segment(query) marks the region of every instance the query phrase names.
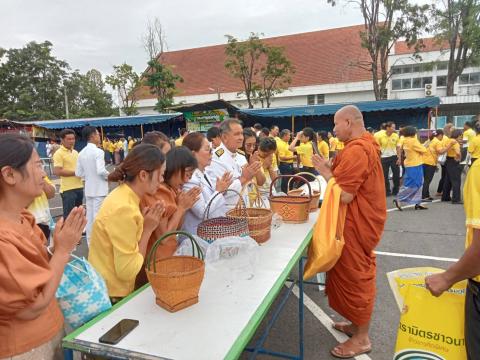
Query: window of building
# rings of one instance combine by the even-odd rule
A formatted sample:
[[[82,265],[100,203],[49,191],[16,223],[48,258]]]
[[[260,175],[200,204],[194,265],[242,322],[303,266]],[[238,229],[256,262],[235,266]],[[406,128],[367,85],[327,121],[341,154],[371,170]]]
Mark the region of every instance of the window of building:
[[[395,79],[397,80],[392,80],[392,90],[401,90],[402,86],[402,83],[400,79]]]
[[[324,104],[325,102],[325,95],[323,94],[317,94],[317,104]]]
[[[315,95],[308,95],[307,98],[307,105],[315,105]]]
[[[463,74],[459,76],[459,84],[461,85],[465,85],[469,84],[469,74]]]
[[[406,66],[402,66],[402,72],[403,74],[407,73],[411,73],[412,71],[412,66],[410,65]]]
[[[447,120],[447,116],[439,116],[436,118],[436,122],[435,124],[437,129],[443,129],[446,124]]]
[[[454,122],[453,122],[456,128],[463,128],[464,123],[473,119],[473,115],[463,115],[461,116],[454,116]]]
[[[404,79],[400,80],[402,81],[402,89],[410,89],[411,87],[411,81],[412,83],[411,79]]]
[[[478,73],[472,73],[468,74],[470,75],[469,83],[472,84],[479,84],[480,82],[480,72]]]
[[[446,87],[447,85],[447,76],[437,76],[437,87]]]
[[[392,74],[395,75],[401,74],[402,70],[401,67],[397,66],[393,66],[391,70]]]
[[[412,88],[421,88],[422,86],[422,78],[413,78],[412,81]]]
[[[424,88],[426,84],[432,84],[432,77],[423,77],[422,80],[422,88]]]
[[[448,62],[446,61],[442,62],[437,63],[437,70],[447,70],[448,68]]]

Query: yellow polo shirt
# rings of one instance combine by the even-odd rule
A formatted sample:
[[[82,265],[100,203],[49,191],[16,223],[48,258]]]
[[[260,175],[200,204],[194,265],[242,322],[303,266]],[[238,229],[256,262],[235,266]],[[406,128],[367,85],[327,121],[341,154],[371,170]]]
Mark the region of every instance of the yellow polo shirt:
[[[375,138],[380,147],[381,151],[381,156],[383,157],[387,157],[396,156],[397,154],[397,150],[396,152],[398,141],[399,143],[399,136],[396,132],[392,133],[389,137],[386,131],[382,132],[384,133],[376,133],[378,134]]]
[[[132,150],[134,144],[135,144],[134,140],[130,140],[128,143],[128,150]]]
[[[405,158],[404,165],[407,167],[411,167],[421,165],[423,164],[423,154],[427,151],[425,147],[419,142],[416,136],[414,137],[405,137],[403,143],[402,147],[405,152]]]
[[[463,147],[467,147],[470,142],[475,138],[477,134],[476,133],[472,128],[465,130],[463,134]]]
[[[329,158],[329,146],[326,142],[322,140],[317,142],[318,149],[320,153],[320,154],[323,158],[328,160]]]
[[[374,133],[374,137],[377,141],[378,143],[379,141],[378,139],[386,133],[386,130],[380,130]]]
[[[473,237],[473,229],[480,229],[480,161],[478,160],[473,163],[468,172],[464,187],[464,206],[466,218],[466,225],[467,231],[465,244],[466,248],[472,245]],[[473,278],[474,281],[480,282],[480,275]]]
[[[75,149],[69,150],[62,145],[55,153],[53,156],[54,167],[59,167],[65,170],[74,172],[76,168],[78,156],[78,152]],[[66,177],[62,176],[60,178],[60,193],[71,190],[83,188],[83,183],[81,178],[74,176],[70,176]]]
[[[293,152],[288,149],[289,148],[289,144],[281,139],[280,138],[277,142],[277,151],[279,159],[280,162],[289,163],[293,163],[294,159],[285,161],[281,160],[282,157],[292,157],[294,156]]]
[[[469,140],[468,151],[470,153],[472,158],[479,159],[480,157],[480,134],[477,134],[470,142]]]
[[[443,149],[443,142],[434,137],[429,143],[427,147],[427,151],[423,156],[423,163],[427,165],[434,166],[436,166],[438,162],[438,156],[441,154],[437,153]]]
[[[336,150],[337,145],[338,141],[335,137],[332,137],[329,139],[330,151],[332,151],[332,152]]]
[[[451,147],[450,148],[447,153],[447,157],[455,157],[461,153],[460,144],[454,139],[449,139],[449,141],[446,146],[451,145],[449,144],[453,142],[453,146]]]
[[[306,167],[313,167],[312,159],[313,153],[313,147],[311,142],[310,141],[306,143],[303,143],[295,148],[295,150],[300,157],[300,161],[303,166]]]
[[[183,138],[179,137],[179,138],[175,140],[175,146],[177,147],[182,146],[183,140]]]
[[[123,297],[128,295],[134,290],[135,280],[144,262],[144,258],[140,252],[138,246],[143,230],[143,217],[140,210],[140,199],[126,183],[120,185],[109,194],[104,201],[95,219],[92,230],[88,260],[102,276],[106,283],[110,297]]]
[[[116,146],[114,142],[109,142],[109,152],[113,153],[115,150]]]
[[[336,146],[336,150],[343,150],[345,146],[344,143],[336,138],[337,143]]]

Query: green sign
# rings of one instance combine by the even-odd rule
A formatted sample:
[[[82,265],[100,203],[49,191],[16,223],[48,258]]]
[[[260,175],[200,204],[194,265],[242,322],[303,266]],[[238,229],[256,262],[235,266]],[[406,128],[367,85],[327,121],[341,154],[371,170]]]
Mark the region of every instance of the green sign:
[[[185,112],[184,116],[186,120],[187,130],[191,132],[198,131],[206,132],[210,127],[220,124],[224,119],[228,118],[228,111],[225,109],[218,109],[214,110],[201,111],[189,112]]]

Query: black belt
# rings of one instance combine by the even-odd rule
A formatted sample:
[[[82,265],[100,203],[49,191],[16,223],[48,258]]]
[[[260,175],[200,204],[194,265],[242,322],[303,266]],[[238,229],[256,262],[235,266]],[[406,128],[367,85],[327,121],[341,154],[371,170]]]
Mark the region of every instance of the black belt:
[[[480,292],[480,283],[470,279],[468,281],[468,285],[467,285],[471,292],[477,296],[479,296]]]
[[[279,162],[279,164],[288,165],[293,165],[293,162],[289,163],[285,162]]]

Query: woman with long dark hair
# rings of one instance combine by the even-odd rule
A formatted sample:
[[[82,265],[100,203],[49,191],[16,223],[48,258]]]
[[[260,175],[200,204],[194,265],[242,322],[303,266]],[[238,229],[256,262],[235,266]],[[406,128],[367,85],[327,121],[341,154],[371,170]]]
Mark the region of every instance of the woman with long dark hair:
[[[165,169],[165,156],[155,145],[141,144],[132,149],[124,160],[108,177],[108,181],[121,183],[105,199],[98,213],[93,225],[90,245],[89,260],[105,280],[110,298],[115,302],[131,293],[134,289],[135,279],[142,267],[147,251],[148,242],[152,234],[158,225],[160,218],[164,212],[164,204],[161,200],[153,202],[147,207],[140,209],[140,200],[148,195],[154,194],[162,182]]]
[[[0,139],[0,300],[0,358],[54,359],[62,358],[61,340],[64,334],[63,325],[63,317],[55,297],[56,291],[71,253],[80,240],[82,232],[86,224],[84,207],[76,207],[70,213],[67,219],[60,219],[57,223],[53,236],[53,248],[47,249],[47,240],[41,230],[36,224],[33,215],[25,209],[33,200],[43,192],[45,173],[39,156],[32,141],[24,136],[16,134],[1,134]]]

